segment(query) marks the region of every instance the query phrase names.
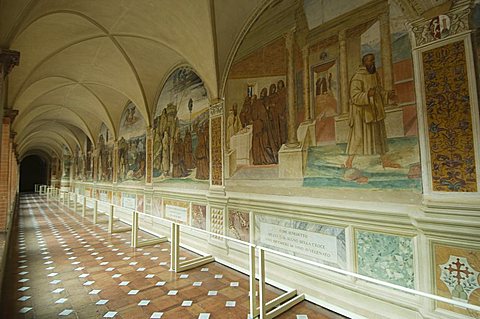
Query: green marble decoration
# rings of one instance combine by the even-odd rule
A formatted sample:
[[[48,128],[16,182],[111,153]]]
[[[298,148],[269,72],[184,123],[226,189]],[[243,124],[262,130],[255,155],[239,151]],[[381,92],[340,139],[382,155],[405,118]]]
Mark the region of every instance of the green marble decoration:
[[[414,288],[413,243],[411,238],[356,230],[356,237],[357,269],[359,274],[409,288]]]

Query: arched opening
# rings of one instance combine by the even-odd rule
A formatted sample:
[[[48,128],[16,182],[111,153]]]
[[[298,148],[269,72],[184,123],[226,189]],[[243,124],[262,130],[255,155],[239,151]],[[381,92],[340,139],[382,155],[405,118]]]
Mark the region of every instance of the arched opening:
[[[47,164],[40,156],[32,155],[25,158],[21,161],[20,168],[20,192],[33,192],[35,184],[47,184]]]

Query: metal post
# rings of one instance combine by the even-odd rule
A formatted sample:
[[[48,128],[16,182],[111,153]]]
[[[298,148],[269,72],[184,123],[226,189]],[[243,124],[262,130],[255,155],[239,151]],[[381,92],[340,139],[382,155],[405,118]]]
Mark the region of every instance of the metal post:
[[[178,237],[179,233],[178,230],[178,226],[176,223],[172,223],[171,234],[171,265],[170,270],[176,272],[178,268],[178,251],[179,253],[178,244]]]
[[[138,213],[135,211],[133,211],[132,218],[132,222],[131,241],[131,247],[137,248],[137,242],[138,236],[137,238],[138,224]]]
[[[73,210],[76,214],[77,210],[77,193],[74,193],[74,206]]]
[[[256,278],[255,259],[255,247],[253,246],[249,246],[249,251],[250,273],[249,281],[250,287],[250,318],[255,318],[257,314],[256,299],[256,281],[255,276]]]
[[[82,217],[85,218],[86,216],[86,211],[87,199],[85,195],[83,198],[83,199]]]
[[[71,199],[70,192],[66,192],[67,198],[67,208],[70,208],[70,201]]]
[[[98,200],[96,199],[94,200],[93,217],[93,223],[96,224],[98,220],[97,221],[98,215],[97,217],[98,213]]]
[[[260,319],[266,319],[265,294],[266,292],[265,281],[265,264],[264,251],[263,249],[259,249],[259,293]]]
[[[110,205],[109,220],[108,229],[110,234],[113,233],[113,226],[114,210],[114,205]]]

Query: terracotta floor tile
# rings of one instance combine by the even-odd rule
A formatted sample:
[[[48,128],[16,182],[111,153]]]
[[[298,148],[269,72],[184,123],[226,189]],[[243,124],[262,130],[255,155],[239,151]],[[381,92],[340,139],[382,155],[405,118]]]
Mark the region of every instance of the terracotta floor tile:
[[[164,312],[162,319],[197,319],[200,313],[211,313],[211,318],[245,319],[249,309],[248,291],[249,285],[247,276],[217,263],[213,263],[182,273],[170,272],[170,250],[169,242],[136,250],[129,246],[131,233],[108,234],[107,230],[92,224],[92,217],[82,218],[80,208],[77,213],[53,202],[48,203],[38,195],[28,195],[21,198],[19,217],[14,230],[17,235],[11,251],[11,261],[6,270],[5,288],[8,292],[1,301],[0,317],[16,319],[43,318],[57,318],[60,313],[68,308],[74,311],[64,318],[102,318],[109,311],[117,312],[116,318],[149,318],[155,312]],[[309,319],[344,318],[311,303],[303,302],[278,318],[296,318],[296,314],[305,314]],[[268,285],[267,300],[272,299],[282,292]],[[182,248],[180,255],[189,259],[199,256]],[[228,301],[235,302],[235,307],[225,307]],[[97,305],[98,300],[109,300],[103,305]],[[178,290],[177,295],[167,295],[172,290]],[[153,237],[141,232],[142,239]],[[130,290],[140,290],[134,295],[129,295]],[[27,313],[21,314],[20,309],[30,309]],[[216,291],[216,295],[209,297],[209,291]],[[123,281],[130,282],[125,286],[118,286]],[[155,286],[160,281],[166,282],[163,286]],[[24,296],[31,296],[23,301],[18,299]],[[24,291],[18,291],[22,287],[31,287]],[[98,294],[89,294],[93,290],[99,290]],[[238,282],[238,286],[231,286],[232,282]],[[29,272],[20,276],[21,271]],[[82,279],[81,274],[89,274]],[[150,273],[154,277],[146,278]],[[221,278],[214,278],[221,273]],[[142,300],[145,305],[138,305]],[[118,278],[111,277],[119,274]],[[208,267],[208,271],[201,270]]]

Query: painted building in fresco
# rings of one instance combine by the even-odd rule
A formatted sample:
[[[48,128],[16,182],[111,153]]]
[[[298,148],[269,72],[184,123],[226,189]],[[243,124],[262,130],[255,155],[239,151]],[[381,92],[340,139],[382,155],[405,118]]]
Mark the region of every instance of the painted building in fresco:
[[[205,85],[202,74],[189,64],[175,66],[158,88],[153,106],[143,112],[129,100],[112,132],[103,122],[95,141],[88,139],[74,151],[72,160],[68,151],[54,167],[64,172],[51,171],[55,178],[70,179],[72,187],[93,193],[98,198],[147,214],[259,245],[301,258],[367,276],[400,286],[480,305],[480,243],[478,234],[479,170],[478,66],[480,61],[480,4],[469,1],[453,1],[453,5],[439,15],[413,20],[402,9],[402,1],[355,1],[347,6],[342,2],[307,0],[282,0],[258,10],[231,54],[218,98],[214,98]],[[403,293],[369,286],[351,287],[350,279],[340,276],[332,285],[326,273],[300,274],[292,267],[283,266],[272,275],[290,274],[285,284],[309,291],[317,299],[316,288],[332,289],[331,302],[340,304],[345,291],[355,296],[351,309],[367,316],[387,317],[386,311],[366,306],[379,302],[384,308],[395,307],[396,314],[390,318],[414,318],[414,314],[425,312],[432,318],[441,313],[443,318],[474,318],[467,310],[438,302],[421,302]],[[195,248],[215,247],[224,260],[241,263],[241,258],[232,254],[221,240],[192,235],[187,241]],[[161,232],[166,230],[152,222],[149,230]],[[77,167],[72,174],[69,170],[70,161]],[[294,236],[302,236],[306,240],[298,243]],[[364,297],[364,289],[375,297]],[[464,217],[449,215],[454,210]],[[446,219],[436,220],[445,213]]]

